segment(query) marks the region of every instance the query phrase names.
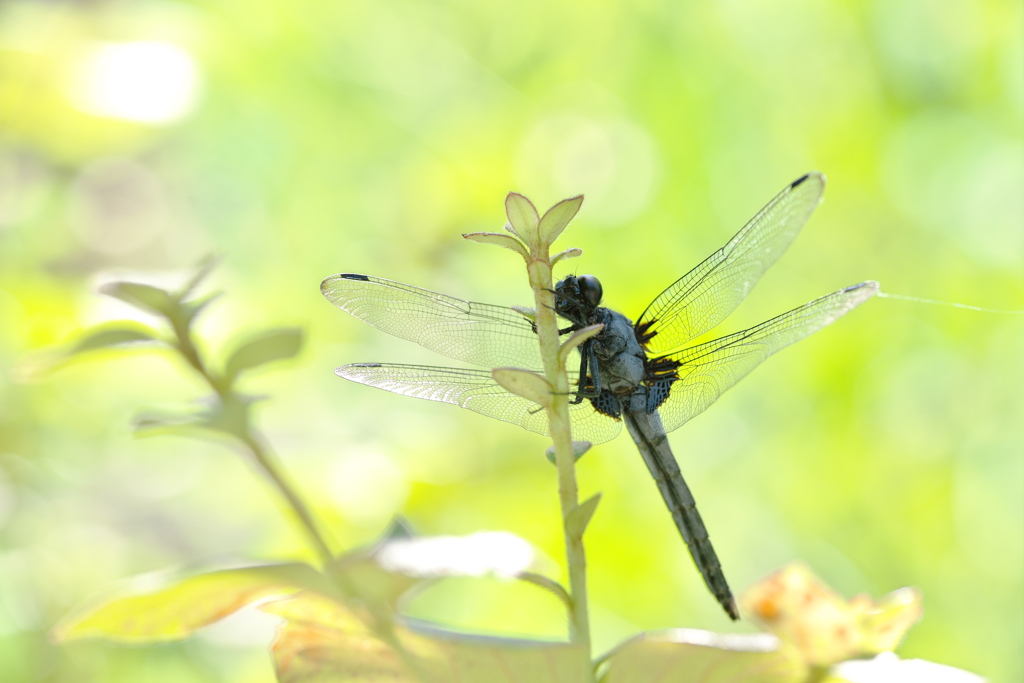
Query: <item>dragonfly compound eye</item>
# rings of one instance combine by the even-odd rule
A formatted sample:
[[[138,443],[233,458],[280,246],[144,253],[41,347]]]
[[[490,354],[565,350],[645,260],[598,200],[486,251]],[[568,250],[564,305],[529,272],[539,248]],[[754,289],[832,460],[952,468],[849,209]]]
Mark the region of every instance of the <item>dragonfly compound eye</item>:
[[[592,308],[597,308],[603,297],[603,289],[597,277],[590,275],[582,275],[577,278],[579,291],[586,303]]]

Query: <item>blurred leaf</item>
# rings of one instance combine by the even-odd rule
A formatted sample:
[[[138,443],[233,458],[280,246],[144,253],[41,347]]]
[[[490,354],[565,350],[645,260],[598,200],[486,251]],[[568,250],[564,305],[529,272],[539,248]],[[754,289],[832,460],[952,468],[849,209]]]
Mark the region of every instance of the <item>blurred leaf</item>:
[[[806,680],[807,668],[795,651],[780,644],[778,639],[768,634],[721,634],[693,629],[674,629],[667,632],[642,634],[620,645],[603,658],[605,668],[599,683],[727,683],[741,681],[745,683],[796,683]]]
[[[87,331],[69,350],[66,354],[71,355],[102,349],[121,346],[134,346],[142,344],[163,343],[157,332],[145,326],[125,321],[99,327]]]
[[[342,577],[345,586],[377,613],[389,615],[396,610],[398,599],[406,592],[423,581],[449,577],[494,575],[513,579],[534,568],[537,553],[526,540],[507,532],[480,532],[464,536],[442,536],[422,537],[408,536],[405,528],[392,526],[381,541],[371,547],[355,551],[338,558],[332,566],[331,573]]]
[[[137,415],[132,424],[132,428],[135,435],[142,438],[160,435],[196,436],[205,425],[204,421],[200,417],[184,415],[167,415],[151,413]]]
[[[539,235],[549,245],[553,243],[578,212],[583,202],[583,194],[560,201],[550,208],[539,221]]]
[[[464,238],[478,243],[495,245],[512,250],[518,253],[525,259],[529,259],[529,254],[527,249],[523,243],[517,238],[507,234],[488,232],[482,232],[478,233],[473,233],[463,234]]]
[[[242,371],[275,361],[287,359],[295,356],[301,348],[303,340],[303,331],[297,328],[282,328],[268,331],[250,340],[237,349],[229,358],[225,367],[225,381],[230,385]]]
[[[552,388],[545,378],[534,372],[518,368],[497,368],[492,371],[492,377],[504,388],[517,395],[535,402],[541,406],[547,407],[551,403]]]
[[[181,304],[180,309],[184,324],[183,327],[190,327],[195,319],[202,312],[213,302],[222,296],[224,292],[214,292],[198,300]]]
[[[892,594],[877,605],[864,595],[847,602],[827,587],[803,564],[793,564],[782,569],[748,590],[741,598],[743,609],[764,624],[783,641],[798,648],[808,663],[814,666],[828,666],[852,657],[877,653],[879,647],[894,648],[909,628],[920,616],[920,596],[916,591],[905,589]]]
[[[421,672],[426,680],[444,683],[455,681],[462,683],[583,683],[589,679],[589,664],[584,647],[569,644],[470,636],[447,631],[423,622],[394,624],[391,633],[402,654],[376,636],[354,612],[336,601],[314,594],[302,593],[293,597],[261,605],[261,610],[284,618],[286,622],[279,630],[273,648],[278,680],[282,683],[316,683],[359,682],[420,683],[415,672]]]
[[[871,654],[894,650],[902,641],[910,627],[920,619],[922,614],[922,597],[917,589],[907,587],[896,590],[884,596],[875,606],[867,596],[854,597],[853,603],[861,606],[861,627],[864,637],[864,652]]]
[[[509,193],[505,201],[506,213],[509,221],[506,230],[510,224],[512,232],[525,242],[531,250],[538,237],[539,216],[535,207],[529,199],[519,193]]]
[[[175,315],[178,304],[176,299],[167,291],[150,285],[126,282],[113,282],[102,286],[99,292],[121,300],[133,306],[171,318]]]
[[[830,675],[821,682],[824,683],[984,683],[985,679],[973,673],[964,670],[919,659],[903,660],[891,652],[884,652],[869,660],[853,660],[840,663],[834,667]]]
[[[569,248],[557,254],[551,258],[551,264],[552,266],[564,259],[579,257],[583,253],[581,249],[577,248]]]
[[[221,257],[216,255],[211,254],[201,262],[192,278],[184,285],[177,295],[178,301],[184,301],[190,297],[196,289],[221,262]]]
[[[126,643],[143,643],[181,639],[255,601],[274,595],[290,594],[300,590],[308,590],[327,595],[335,593],[324,575],[306,564],[290,563],[221,570],[189,577],[158,589],[126,595],[103,598],[61,620],[50,633],[57,643],[86,638],[101,638]]]
[[[250,409],[252,404],[256,399],[231,393],[221,399],[218,399],[214,406],[203,416],[200,425],[206,428],[226,433],[244,440],[248,437],[250,430]]]
[[[573,441],[572,444],[574,461],[578,461],[592,446],[592,442],[586,441]],[[554,447],[553,445],[547,448],[545,452],[546,458],[553,464],[557,464]]]
[[[582,503],[578,505],[570,512],[566,521],[566,526],[567,532],[576,537],[581,537],[589,523],[601,498],[601,494],[597,493]]]

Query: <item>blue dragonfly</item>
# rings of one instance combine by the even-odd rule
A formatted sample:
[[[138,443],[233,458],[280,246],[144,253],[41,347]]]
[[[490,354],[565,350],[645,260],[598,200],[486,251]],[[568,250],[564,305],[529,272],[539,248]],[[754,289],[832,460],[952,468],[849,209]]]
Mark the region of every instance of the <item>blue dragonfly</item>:
[[[570,403],[573,438],[598,444],[616,437],[624,422],[643,458],[708,589],[732,619],[739,619],[736,604],[702,519],[668,443],[667,435],[710,406],[720,395],[774,353],[827,326],[878,292],[878,282],[868,281],[845,287],[748,329],[697,344],[692,341],[717,325],[733,311],[794,239],[821,200],[826,181],[820,173],[808,173],[789,184],[722,247],[659,294],[634,322],[617,311],[601,306],[603,287],[594,275],[567,276],[555,286],[555,310],[569,325],[560,331],[565,334],[599,322],[605,325],[601,332],[578,347],[579,371],[570,373],[570,382],[577,388]],[[513,366],[536,370],[542,367],[534,325],[525,308],[467,301],[387,279],[346,272],[324,279],[320,291],[333,304],[382,331],[416,343],[453,359],[486,368]],[[494,381],[489,370],[386,363],[356,363],[340,366],[335,372],[343,378],[398,394],[453,404],[545,435],[547,416],[531,401],[508,392]]]

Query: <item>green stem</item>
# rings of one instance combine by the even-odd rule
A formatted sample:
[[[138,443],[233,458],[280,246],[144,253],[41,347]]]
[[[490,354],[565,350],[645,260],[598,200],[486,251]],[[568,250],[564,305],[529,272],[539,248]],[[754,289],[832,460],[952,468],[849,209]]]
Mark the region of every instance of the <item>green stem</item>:
[[[268,449],[254,431],[247,426],[244,433],[237,436],[250,453],[252,459],[274,485],[293,511],[309,538],[315,550],[324,564],[331,562],[334,556],[320,531],[312,513],[296,489],[288,480]],[[174,330],[178,340],[178,349],[182,356],[211,387],[222,403],[237,399],[229,388],[209,371],[198,352],[188,328],[175,325]]]
[[[258,436],[250,428],[245,435],[242,441],[249,450],[253,459],[275,486],[290,506],[306,532],[315,549],[324,563],[329,563],[333,558],[333,553],[318,528],[314,516],[297,491],[290,483]]]
[[[584,645],[589,661],[590,645],[589,613],[586,582],[586,560],[581,530],[574,531],[568,523],[569,518],[578,506],[578,490],[575,473],[575,461],[572,445],[568,406],[569,385],[565,369],[559,367],[558,355],[559,343],[558,321],[554,311],[554,300],[550,261],[546,249],[544,254],[530,254],[533,258],[528,267],[535,295],[536,323],[546,378],[554,388],[554,403],[548,412],[549,428],[554,444],[563,526],[563,533],[566,550],[571,600],[570,623],[570,641]]]

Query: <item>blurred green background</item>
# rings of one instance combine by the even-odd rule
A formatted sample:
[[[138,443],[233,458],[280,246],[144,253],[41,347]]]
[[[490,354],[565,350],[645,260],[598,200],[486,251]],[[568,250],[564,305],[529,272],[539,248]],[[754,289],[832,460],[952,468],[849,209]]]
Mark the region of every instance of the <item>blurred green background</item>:
[[[254,375],[246,389],[274,397],[258,409],[262,427],[291,473],[347,548],[369,542],[400,512],[423,534],[514,531],[562,563],[555,471],[543,458],[545,439],[456,408],[398,397],[336,379],[333,367],[358,360],[443,361],[418,347],[389,337],[332,308],[317,291],[322,277],[345,270],[375,274],[471,299],[507,304],[531,301],[518,256],[462,241],[459,232],[501,229],[505,192],[522,191],[542,207],[582,191],[587,201],[559,244],[585,250],[563,269],[600,275],[608,304],[635,318],[654,294],[721,245],[772,195],[808,169],[828,174],[827,198],[802,235],[721,331],[735,331],[851,283],[876,278],[886,291],[1006,309],[1024,308],[1024,67],[1022,3],[996,0],[617,2],[113,1],[0,3],[0,673],[3,681],[272,681],[264,626],[244,614],[184,644],[133,650],[86,643],[57,649],[45,640],[52,622],[87,595],[121,578],[166,567],[310,556],[262,480],[221,445],[174,438],[132,439],[129,422],[140,409],[178,409],[201,395],[203,386],[170,356],[102,354],[41,377],[29,376],[25,359],[97,322],[133,314],[94,289],[114,276],[177,284],[206,253],[225,256],[212,284],[228,292],[201,321],[209,350],[267,326],[301,325],[310,343],[297,361]],[[1018,317],[874,299],[832,327],[773,358],[671,439],[736,591],[798,557],[847,596],[919,586],[926,613],[900,652],[966,668],[1001,681],[1024,680],[1024,322]],[[581,493],[605,492],[588,534],[593,622],[599,652],[636,631],[678,626],[737,631],[706,592],[631,442],[624,437],[591,451],[580,464]],[[410,613],[489,632],[560,637],[565,627],[557,605],[532,588],[491,581],[440,583],[410,604]]]

